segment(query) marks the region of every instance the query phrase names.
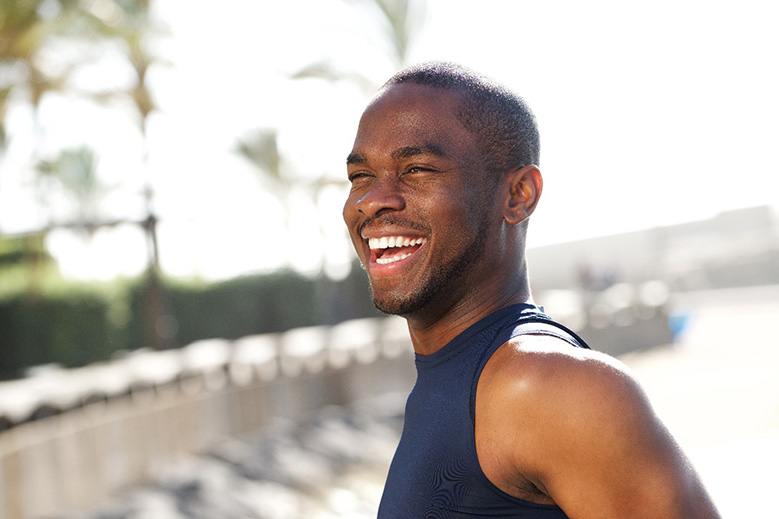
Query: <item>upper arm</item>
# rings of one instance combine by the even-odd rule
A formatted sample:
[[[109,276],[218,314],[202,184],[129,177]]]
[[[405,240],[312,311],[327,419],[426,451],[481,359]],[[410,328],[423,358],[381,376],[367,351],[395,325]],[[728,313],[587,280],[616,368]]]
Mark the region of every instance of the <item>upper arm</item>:
[[[718,517],[716,512],[693,469],[667,430],[654,413],[643,391],[617,360],[598,353],[577,352],[573,355],[531,353],[520,357],[520,376],[513,379],[520,383],[507,391],[520,403],[516,407],[519,413],[512,413],[518,435],[512,455],[518,467],[539,482],[560,507],[572,517],[587,518],[658,517],[687,519]]]

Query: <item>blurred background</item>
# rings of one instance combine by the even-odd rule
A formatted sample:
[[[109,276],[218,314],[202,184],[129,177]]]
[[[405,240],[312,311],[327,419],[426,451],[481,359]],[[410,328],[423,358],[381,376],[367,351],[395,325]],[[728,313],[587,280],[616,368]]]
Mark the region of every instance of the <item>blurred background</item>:
[[[779,88],[777,10],[770,2],[543,2],[411,0],[319,0],[185,2],[170,0],[0,0],[0,517],[373,517],[402,420],[403,400],[416,375],[403,321],[375,312],[339,214],[348,189],[344,166],[362,109],[379,86],[402,66],[426,60],[455,61],[492,77],[526,98],[538,118],[542,141],[543,198],[529,228],[529,264],[536,302],[599,349],[618,356],[635,372],[661,415],[693,461],[725,516],[759,515],[779,456],[779,344],[772,326],[779,316]]]

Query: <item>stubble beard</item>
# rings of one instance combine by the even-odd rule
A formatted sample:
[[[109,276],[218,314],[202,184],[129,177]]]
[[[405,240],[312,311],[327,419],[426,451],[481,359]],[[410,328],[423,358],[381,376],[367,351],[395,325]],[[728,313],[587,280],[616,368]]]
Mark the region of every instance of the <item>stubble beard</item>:
[[[471,241],[462,248],[462,253],[451,261],[434,268],[422,286],[406,294],[387,294],[383,297],[378,296],[371,285],[374,306],[383,313],[405,316],[418,312],[432,303],[440,296],[453,287],[455,283],[461,283],[470,267],[481,257],[486,247],[486,233],[478,231],[484,227],[478,225]]]

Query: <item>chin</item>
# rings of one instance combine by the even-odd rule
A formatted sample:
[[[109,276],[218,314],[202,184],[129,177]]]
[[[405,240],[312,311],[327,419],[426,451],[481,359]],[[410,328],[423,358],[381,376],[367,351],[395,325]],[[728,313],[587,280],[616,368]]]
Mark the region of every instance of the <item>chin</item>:
[[[415,301],[411,300],[396,298],[387,298],[373,297],[373,305],[380,311],[387,314],[396,315],[407,315],[415,312],[420,306]]]
[[[406,294],[390,294],[373,292],[373,304],[381,312],[388,314],[404,316],[416,313],[428,305],[434,295],[434,291],[430,290],[428,286],[424,286],[422,290]]]
[[[382,283],[369,278],[372,292],[374,306],[382,312],[393,315],[408,316],[419,312],[434,302],[439,304],[449,300],[458,292],[458,287],[462,287],[473,265],[477,263],[485,248],[486,240],[486,235],[477,235],[468,246],[464,247],[464,251],[461,255],[435,267],[427,269],[426,275],[422,278],[416,277],[408,277],[403,284],[385,285],[382,290]]]

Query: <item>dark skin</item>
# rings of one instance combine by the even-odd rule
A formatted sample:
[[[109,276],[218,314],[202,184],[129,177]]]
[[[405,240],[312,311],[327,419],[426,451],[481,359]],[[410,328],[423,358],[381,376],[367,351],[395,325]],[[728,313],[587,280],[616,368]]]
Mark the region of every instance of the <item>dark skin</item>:
[[[381,92],[364,112],[347,168],[353,187],[342,211],[355,248],[368,273],[376,304],[398,309],[407,320],[414,350],[421,355],[433,354],[471,325],[500,308],[516,303],[532,302],[524,258],[525,226],[539,199],[543,184],[539,169],[533,164],[498,173],[497,184],[482,167],[476,140],[455,116],[461,98],[457,92],[411,84],[393,85]],[[477,384],[475,428],[477,454],[482,471],[497,486],[511,495],[534,502],[559,505],[571,518],[711,518],[719,516],[693,469],[655,414],[640,387],[617,360],[597,352],[573,348],[556,338],[524,335],[501,346],[487,363]],[[401,260],[385,266],[377,262],[368,240],[400,235],[425,242]],[[463,264],[453,275],[448,266]]]

